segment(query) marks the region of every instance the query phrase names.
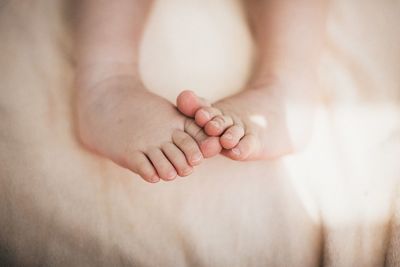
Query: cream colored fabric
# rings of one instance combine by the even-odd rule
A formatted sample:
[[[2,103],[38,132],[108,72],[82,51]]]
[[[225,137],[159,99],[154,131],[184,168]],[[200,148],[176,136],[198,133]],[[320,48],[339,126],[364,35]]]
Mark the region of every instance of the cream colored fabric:
[[[321,95],[312,142],[306,151],[279,161],[239,163],[220,157],[211,159],[197,169],[193,176],[170,183],[147,184],[133,174],[83,149],[75,139],[73,116],[73,53],[68,22],[72,19],[70,6],[58,1],[43,0],[39,1],[5,1],[0,11],[0,260],[7,263],[44,266],[113,266],[117,265],[154,266],[381,266],[399,266],[400,212],[398,180],[400,172],[399,106],[400,82],[400,60],[399,1],[332,1],[327,28],[327,40],[320,67]],[[180,90],[188,88],[214,100],[241,89],[247,77],[252,55],[252,44],[242,16],[240,5],[236,1],[160,0],[154,9],[142,42],[141,67],[143,79],[150,89],[172,100]]]

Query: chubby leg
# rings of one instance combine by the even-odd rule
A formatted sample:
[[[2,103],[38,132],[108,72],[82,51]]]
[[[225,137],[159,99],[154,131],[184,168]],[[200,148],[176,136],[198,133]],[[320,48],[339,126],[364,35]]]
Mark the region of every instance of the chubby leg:
[[[300,6],[291,1],[269,0],[271,1],[244,1],[248,16],[249,23],[258,51],[253,73],[243,91],[238,94],[219,101],[211,106],[203,101],[197,100],[195,95],[189,92],[183,92],[178,98],[178,109],[186,115],[194,118],[199,126],[203,127],[209,136],[221,136],[220,141],[224,149],[223,154],[235,160],[269,159],[278,157],[302,148],[308,139],[308,135],[311,131],[315,85],[316,69],[319,59],[325,27],[325,17],[326,5],[325,1],[307,0]]]
[[[197,143],[218,143],[217,138],[205,138],[200,128],[185,122],[187,118],[178,112],[174,106],[163,98],[149,92],[141,82],[137,64],[138,45],[147,14],[152,1],[133,1],[129,0],[111,1],[102,1],[84,0],[79,3],[79,20],[77,24],[77,47],[76,108],[78,135],[84,145],[94,151],[129,169],[143,177],[146,181],[156,182],[162,179],[167,181],[172,180],[178,175],[183,176],[190,174],[193,166],[198,165],[202,160],[202,154]],[[217,146],[215,154],[220,153]]]

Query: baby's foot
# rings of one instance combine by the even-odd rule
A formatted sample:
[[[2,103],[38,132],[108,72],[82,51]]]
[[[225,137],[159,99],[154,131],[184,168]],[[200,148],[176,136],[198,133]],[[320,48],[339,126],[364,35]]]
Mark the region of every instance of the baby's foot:
[[[178,109],[184,114],[195,119],[198,126],[203,127],[206,133],[210,136],[220,136],[220,143],[224,149],[221,153],[234,160],[245,160],[268,159],[274,158],[282,155],[291,152],[291,146],[286,129],[283,105],[277,101],[277,97],[271,95],[267,89],[254,89],[252,90],[246,90],[238,94],[220,101],[212,105],[210,105],[202,99],[196,96],[193,92],[187,91],[182,92],[178,97],[177,102]]]
[[[114,77],[97,84],[94,88],[80,88],[78,95],[78,133],[81,140],[86,146],[98,153],[109,158],[118,164],[129,169],[138,174],[149,182],[158,182],[160,178],[167,181],[172,180],[177,176],[188,176],[193,170],[193,166],[200,164],[203,158],[198,143],[206,143],[216,149],[215,153],[219,153],[218,148],[218,138],[210,138],[191,120],[179,113],[173,105],[164,99],[145,90],[142,84],[130,77]]]

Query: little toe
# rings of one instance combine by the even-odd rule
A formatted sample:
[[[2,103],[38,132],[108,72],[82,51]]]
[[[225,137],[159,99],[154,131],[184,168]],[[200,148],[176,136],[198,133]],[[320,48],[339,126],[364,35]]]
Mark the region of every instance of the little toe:
[[[196,141],[199,146],[204,158],[207,158],[212,157],[220,153],[222,149],[221,145],[219,142],[219,138],[217,137],[211,137],[206,134],[203,129],[198,126],[193,120],[187,120],[185,123],[185,132],[191,136]]]
[[[151,183],[155,183],[159,181],[160,179],[156,171],[151,163],[144,153],[138,152],[128,158],[130,158],[127,163],[127,168],[131,170],[139,175],[146,181]]]
[[[229,116],[227,116],[219,115],[215,117],[204,126],[205,133],[211,136],[219,136],[229,127],[233,125],[233,121],[231,117]]]
[[[251,159],[252,156],[257,154],[257,152],[260,148],[260,145],[256,136],[251,134],[247,134],[240,140],[238,145],[232,149],[226,150],[223,151],[222,154],[234,160],[242,161]]]
[[[173,143],[184,153],[187,160],[191,166],[199,165],[201,162],[203,158],[203,156],[197,143],[194,138],[192,138],[189,134],[179,130],[177,130],[173,133],[172,137]]]
[[[187,90],[185,90],[178,95],[177,100],[177,107],[179,111],[185,115],[190,117],[194,117],[197,110],[198,110],[202,107],[206,107],[211,105],[207,102],[207,101],[197,96],[194,92]]]
[[[183,153],[175,144],[171,143],[167,143],[162,146],[162,149],[164,153],[175,168],[178,173],[178,175],[182,177],[187,176],[193,172],[193,167],[191,167],[188,163],[184,154]]]
[[[175,169],[160,149],[156,148],[152,149],[150,149],[147,154],[150,160],[157,171],[159,177],[162,179],[166,181],[172,180],[176,178],[177,173]]]
[[[195,120],[198,126],[203,127],[211,120],[215,117],[222,114],[220,110],[216,108],[210,107],[201,107],[195,114]]]
[[[242,137],[244,136],[244,128],[241,126],[236,124],[228,128],[221,137],[220,140],[220,142],[223,148],[226,149],[231,149],[237,145]]]

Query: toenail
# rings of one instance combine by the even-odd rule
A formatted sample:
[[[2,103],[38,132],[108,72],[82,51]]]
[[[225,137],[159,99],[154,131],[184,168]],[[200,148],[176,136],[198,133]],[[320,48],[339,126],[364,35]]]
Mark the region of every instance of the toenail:
[[[159,181],[160,180],[158,176],[156,175],[155,175],[150,178],[151,182],[155,183]]]
[[[239,153],[241,153],[239,148],[233,148],[232,151],[232,153],[238,156],[241,154]]]
[[[210,120],[211,118],[210,114],[206,111],[204,110],[202,110],[198,111],[206,118],[204,119]]]
[[[168,178],[166,179],[171,180],[175,178],[177,174],[176,171],[171,171],[170,173],[169,171]]]
[[[184,176],[186,176],[192,173],[192,169],[190,168],[188,168],[184,170],[183,169],[182,174]]]
[[[202,157],[200,154],[196,154],[191,157],[191,162],[193,163],[197,163],[201,161]]]
[[[232,140],[233,138],[232,134],[231,133],[228,133],[224,134],[223,138],[224,136],[224,139]]]

